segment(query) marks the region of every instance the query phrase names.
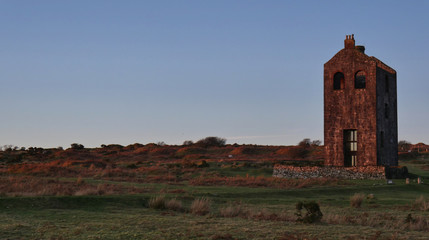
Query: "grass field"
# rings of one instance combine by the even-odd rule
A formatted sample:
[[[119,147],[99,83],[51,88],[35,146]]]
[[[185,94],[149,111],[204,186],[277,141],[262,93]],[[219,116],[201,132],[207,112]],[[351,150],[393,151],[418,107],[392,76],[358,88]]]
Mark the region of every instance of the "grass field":
[[[30,174],[5,172],[0,176],[2,184],[0,188],[0,239],[218,239],[429,239],[429,184],[418,184],[414,178],[409,184],[405,184],[405,180],[397,180],[391,185],[381,180],[347,180],[327,179],[313,180],[275,179],[271,178],[270,164],[261,164],[257,165],[236,163],[222,165],[211,161],[205,168],[182,169],[180,174],[171,167],[151,169],[153,175],[181,175],[175,178],[161,178],[156,181],[138,175],[110,172],[104,175],[64,176],[41,175],[40,172]],[[311,224],[297,222],[296,203],[301,201],[314,201],[318,203],[323,214],[321,221]],[[413,174],[429,179],[428,159],[424,156],[417,159],[402,160],[401,165],[406,165]],[[361,207],[351,207],[351,197],[360,192],[363,197]],[[157,206],[153,203],[155,198],[162,199],[162,204]],[[202,205],[196,207],[195,200],[203,200]],[[206,213],[194,210],[207,208]],[[172,198],[175,205],[167,205]]]

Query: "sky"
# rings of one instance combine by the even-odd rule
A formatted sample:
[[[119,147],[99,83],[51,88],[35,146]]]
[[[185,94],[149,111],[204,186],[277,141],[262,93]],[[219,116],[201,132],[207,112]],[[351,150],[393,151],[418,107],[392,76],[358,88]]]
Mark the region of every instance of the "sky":
[[[429,67],[429,1],[285,1],[228,0],[204,1],[167,0],[141,1],[82,0],[64,1],[0,0],[0,146],[9,144],[21,147],[69,147],[71,143],[79,143],[89,147],[97,147],[103,144],[115,144],[152,143],[181,144],[186,140],[196,141],[207,136],[225,137],[229,144],[293,145],[306,138],[323,140],[323,64],[344,47],[345,35],[354,34],[357,45],[365,45],[367,55],[376,57],[397,71],[399,140],[429,143],[429,79],[426,71]]]

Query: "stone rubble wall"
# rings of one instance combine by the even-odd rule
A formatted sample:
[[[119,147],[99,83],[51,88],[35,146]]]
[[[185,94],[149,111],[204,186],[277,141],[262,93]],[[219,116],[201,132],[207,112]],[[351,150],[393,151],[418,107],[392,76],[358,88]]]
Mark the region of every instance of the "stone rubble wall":
[[[329,178],[352,179],[386,179],[385,167],[381,166],[352,167],[334,167],[330,166],[320,167],[302,167],[288,166],[276,164],[273,170],[273,177],[290,178],[297,178],[301,179],[314,178]]]

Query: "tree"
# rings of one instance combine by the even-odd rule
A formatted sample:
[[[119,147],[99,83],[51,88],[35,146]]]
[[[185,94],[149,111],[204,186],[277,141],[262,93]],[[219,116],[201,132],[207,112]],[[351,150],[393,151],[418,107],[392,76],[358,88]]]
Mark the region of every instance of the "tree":
[[[161,146],[166,146],[167,144],[165,142],[161,141],[159,143],[158,141],[156,145]]]
[[[306,138],[304,139],[298,143],[298,146],[303,148],[307,148],[311,146],[311,140],[308,138]]]
[[[217,137],[207,137],[205,138],[200,140],[196,142],[196,145],[202,147],[206,148],[209,147],[220,147],[225,145],[226,143],[226,139]]]
[[[322,142],[321,140],[313,140],[311,144],[313,146],[320,146]]]
[[[406,152],[410,150],[412,144],[410,144],[412,143],[405,140],[402,140],[398,142],[398,150],[402,152]]]
[[[195,143],[191,140],[188,140],[184,141],[182,145],[185,146],[189,146],[194,144]]]
[[[72,149],[81,150],[79,149],[84,149],[84,145],[76,143],[72,143],[71,146]]]

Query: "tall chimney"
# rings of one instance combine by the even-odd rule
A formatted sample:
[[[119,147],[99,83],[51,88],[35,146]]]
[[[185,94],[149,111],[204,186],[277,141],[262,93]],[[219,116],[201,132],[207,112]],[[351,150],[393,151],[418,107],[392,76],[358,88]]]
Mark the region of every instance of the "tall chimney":
[[[355,47],[355,45],[354,34],[350,35],[346,35],[346,39],[344,41],[345,49],[354,49]]]

